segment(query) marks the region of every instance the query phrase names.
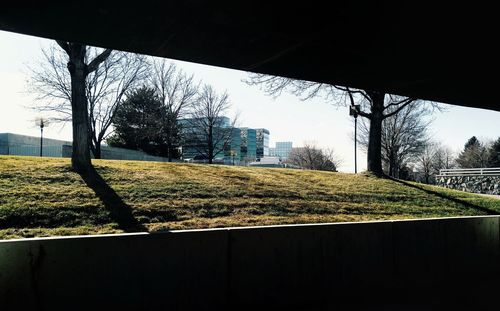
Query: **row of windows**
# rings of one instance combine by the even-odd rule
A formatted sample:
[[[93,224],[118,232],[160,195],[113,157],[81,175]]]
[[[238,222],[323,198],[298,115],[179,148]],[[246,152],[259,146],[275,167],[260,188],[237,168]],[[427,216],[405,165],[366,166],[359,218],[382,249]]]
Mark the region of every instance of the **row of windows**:
[[[216,158],[220,158],[223,157],[227,159],[233,160],[233,158],[239,161],[253,161],[258,158],[269,154],[268,151],[269,131],[265,129],[233,128],[219,128],[218,133],[225,133],[227,139],[222,139],[216,147]],[[199,155],[206,155],[208,147],[200,137],[195,137],[196,132],[184,126],[184,131],[186,136],[182,148],[183,159],[193,158]],[[258,150],[262,150],[260,155]],[[226,132],[230,129],[231,133]]]

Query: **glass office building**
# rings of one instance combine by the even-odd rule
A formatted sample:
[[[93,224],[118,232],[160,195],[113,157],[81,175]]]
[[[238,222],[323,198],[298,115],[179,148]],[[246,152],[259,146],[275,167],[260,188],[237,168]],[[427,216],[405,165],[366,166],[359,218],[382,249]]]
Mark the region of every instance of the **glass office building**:
[[[276,142],[274,150],[274,156],[284,159],[288,158],[290,151],[291,153],[292,147],[292,142]]]
[[[218,127],[214,128],[214,135],[220,137],[214,140],[219,143],[216,147],[217,152],[213,160],[219,163],[223,162],[226,164],[233,164],[249,163],[269,155],[269,131],[266,129],[237,128],[231,127],[230,119],[226,117],[221,117],[218,123]],[[181,126],[182,138],[182,158],[185,160],[202,160],[206,158],[208,149],[206,135],[203,119],[183,119],[178,121]],[[224,135],[226,139],[218,139]]]
[[[252,162],[256,160],[256,148],[257,150],[256,141],[256,130],[248,128],[240,128],[241,140],[241,161],[248,163],[248,162]]]
[[[237,165],[240,163],[242,142],[241,131],[239,128],[231,128],[231,137],[227,144],[226,144],[224,152],[224,163]]]
[[[270,134],[269,130],[262,128],[258,129],[256,129],[256,155],[257,159],[260,159],[264,157],[269,156],[269,134]]]
[[[199,118],[197,119],[181,119],[179,122],[183,139],[181,146],[183,159],[197,159],[202,160],[208,156],[208,150],[206,129],[207,127],[205,120]],[[214,160],[226,161],[226,154],[230,153],[230,147],[228,147],[233,139],[234,133],[233,128],[230,127],[230,119],[226,117],[219,117],[216,121],[213,130],[213,139],[215,144],[214,149]]]

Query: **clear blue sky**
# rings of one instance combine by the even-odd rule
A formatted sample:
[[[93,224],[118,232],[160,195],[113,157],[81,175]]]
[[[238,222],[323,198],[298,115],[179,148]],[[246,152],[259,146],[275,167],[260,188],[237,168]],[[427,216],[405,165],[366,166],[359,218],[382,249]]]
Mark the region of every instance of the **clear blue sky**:
[[[240,120],[238,125],[257,128],[262,127],[269,129],[271,146],[277,141],[292,141],[296,147],[306,142],[315,142],[319,147],[333,148],[342,161],[341,171],[352,172],[354,168],[352,135],[353,125],[346,107],[338,107],[319,99],[304,102],[292,95],[285,94],[275,99],[266,95],[256,87],[249,86],[241,81],[249,76],[245,72],[191,63],[175,61],[178,66],[189,73],[193,73],[196,79],[211,84],[220,91],[227,90],[233,105],[232,115],[239,112]],[[35,65],[41,58],[41,47],[50,45],[52,41],[44,39],[0,31],[0,132],[10,132],[28,135],[40,135],[33,121],[37,114],[29,108],[35,98],[26,92],[29,75],[28,65]],[[474,135],[484,139],[494,139],[500,136],[500,113],[491,111],[453,106],[447,105],[448,111],[434,114],[431,131],[434,139],[456,151],[461,150],[467,139]],[[64,128],[59,125],[51,125],[45,131],[47,137],[67,140],[71,140],[71,125],[67,124]],[[362,169],[366,168],[366,154],[358,152],[358,167]],[[492,101],[499,100],[492,97]]]

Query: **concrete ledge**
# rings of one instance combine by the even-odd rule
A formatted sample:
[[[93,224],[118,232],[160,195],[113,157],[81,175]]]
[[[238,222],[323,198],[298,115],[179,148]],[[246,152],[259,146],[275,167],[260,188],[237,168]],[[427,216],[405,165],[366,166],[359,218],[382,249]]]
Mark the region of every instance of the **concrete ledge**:
[[[300,308],[305,309],[374,307],[403,309],[417,304],[425,308],[450,306],[459,302],[458,307],[471,307],[475,310],[488,309],[496,295],[500,266],[500,221],[498,216],[469,217],[331,224],[316,224],[178,231],[155,234],[130,234],[14,240],[0,241],[0,304],[2,310],[22,310],[87,309],[104,308],[189,310],[212,309]]]

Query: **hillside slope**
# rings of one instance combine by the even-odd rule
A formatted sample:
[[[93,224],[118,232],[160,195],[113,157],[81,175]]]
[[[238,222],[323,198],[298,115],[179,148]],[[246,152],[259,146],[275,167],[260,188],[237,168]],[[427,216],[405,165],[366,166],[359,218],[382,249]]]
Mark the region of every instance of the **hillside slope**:
[[[283,169],[252,168],[227,166],[125,161],[94,160],[97,171],[110,188],[97,187],[70,170],[69,159],[0,156],[0,238],[79,234],[106,233],[147,230],[152,231],[175,229],[323,222],[336,222],[495,214],[500,212],[500,200],[420,184],[406,183],[364,175]],[[126,219],[131,220],[135,225],[127,225]]]

